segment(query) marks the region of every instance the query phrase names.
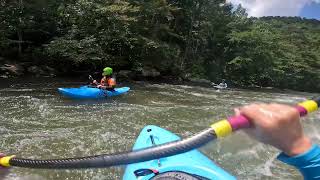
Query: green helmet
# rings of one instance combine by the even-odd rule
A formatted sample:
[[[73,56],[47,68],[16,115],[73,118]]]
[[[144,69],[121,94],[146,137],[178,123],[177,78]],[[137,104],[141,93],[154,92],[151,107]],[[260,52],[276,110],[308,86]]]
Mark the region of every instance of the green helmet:
[[[103,71],[102,75],[105,76],[111,75],[113,73],[113,69],[109,67],[107,67],[103,69]]]

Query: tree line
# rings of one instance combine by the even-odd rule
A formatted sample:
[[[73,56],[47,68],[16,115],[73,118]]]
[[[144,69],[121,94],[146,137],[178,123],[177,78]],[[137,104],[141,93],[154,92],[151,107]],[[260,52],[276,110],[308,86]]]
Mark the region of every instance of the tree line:
[[[223,0],[79,0],[0,0],[0,57],[21,62],[31,62],[35,64],[47,64],[64,73],[85,70],[98,70],[105,66],[111,66],[117,70],[124,69],[138,72],[146,68],[156,69],[163,75],[167,75],[184,78],[202,78],[214,81],[225,79],[237,86],[269,86],[301,90],[320,90],[320,20],[310,20],[297,17],[266,17],[258,18],[248,17],[245,10],[240,6],[234,7]]]

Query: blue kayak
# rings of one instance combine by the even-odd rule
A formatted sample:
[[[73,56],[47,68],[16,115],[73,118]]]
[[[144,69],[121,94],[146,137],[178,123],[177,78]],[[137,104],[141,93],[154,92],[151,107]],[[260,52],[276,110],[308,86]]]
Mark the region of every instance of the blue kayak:
[[[198,150],[194,150],[181,154],[159,159],[133,164],[128,165],[125,170],[123,178],[125,180],[143,180],[156,179],[157,176],[160,179],[168,179],[168,177],[183,177],[180,179],[187,179],[187,177],[192,177],[194,178],[216,180],[214,179],[223,180],[235,180],[236,178],[219,167],[212,161]],[[166,130],[156,126],[146,126],[141,132],[136,141],[133,147],[133,150],[136,150],[173,141],[180,140],[180,137]]]
[[[58,88],[58,91],[63,95],[66,97],[70,98],[79,99],[99,99],[108,97],[117,96],[125,93],[129,91],[131,89],[128,87],[115,88],[114,91],[104,90],[97,88],[87,86],[83,86],[79,88]]]

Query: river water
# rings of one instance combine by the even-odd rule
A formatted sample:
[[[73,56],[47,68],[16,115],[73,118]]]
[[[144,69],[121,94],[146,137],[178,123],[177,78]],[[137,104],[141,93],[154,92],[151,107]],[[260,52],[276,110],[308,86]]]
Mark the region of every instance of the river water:
[[[192,135],[208,127],[213,122],[232,114],[233,108],[256,101],[286,103],[292,104],[311,97],[316,94],[292,92],[265,92],[242,90],[218,91],[208,88],[178,85],[137,83],[133,84],[122,84],[133,88],[128,94],[110,99],[95,101],[72,100],[61,97],[57,91],[57,87],[76,87],[84,83],[58,79],[48,80],[33,79],[22,82],[0,82],[0,129],[1,139],[0,148],[2,152],[26,158],[56,158],[82,156],[116,152],[130,149],[141,129],[146,125],[157,125],[174,132],[183,137]],[[261,144],[249,138],[242,132],[238,132],[230,136],[211,143],[200,149],[223,168],[240,179],[301,179],[299,173],[294,169],[277,161],[276,158],[278,151],[272,147]],[[121,179],[124,167],[117,168],[76,170],[39,170],[19,168],[12,168],[7,179],[66,179],[70,180],[83,179]],[[320,143],[320,131],[319,112],[307,117],[303,124],[307,132],[316,143]]]

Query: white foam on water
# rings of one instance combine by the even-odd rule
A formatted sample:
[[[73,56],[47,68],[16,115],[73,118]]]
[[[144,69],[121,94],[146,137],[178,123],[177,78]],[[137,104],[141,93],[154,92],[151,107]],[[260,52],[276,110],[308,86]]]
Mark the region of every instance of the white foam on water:
[[[17,176],[16,174],[10,173],[11,174],[7,175],[5,179],[8,180],[45,180],[47,179],[43,177],[38,175],[26,175],[22,177]]]
[[[153,104],[160,105],[173,105],[175,104],[171,102],[159,101],[149,101]]]
[[[49,94],[53,89],[49,88],[36,95],[31,91],[21,91],[19,96],[14,96],[10,93],[1,92],[0,97],[5,108],[0,113],[0,120],[5,126],[0,129],[0,133],[4,133],[1,147],[8,152],[18,152],[21,157],[32,158],[55,158],[81,156],[117,152],[131,149],[137,135],[144,126],[150,124],[158,125],[186,137],[194,134],[209,126],[212,120],[226,117],[232,112],[232,108],[243,104],[247,104],[256,101],[268,102],[295,103],[303,99],[302,95],[297,94],[269,93],[237,90],[216,92],[214,89],[180,85],[169,85],[165,84],[151,85],[147,85],[118,98],[114,98],[104,101],[76,101],[64,99],[57,94]],[[275,158],[277,151],[241,135],[236,134],[219,140],[210,145],[202,148],[211,158],[241,179],[285,179],[300,178],[297,174],[289,174],[293,172],[285,166],[279,165]],[[47,179],[102,179],[121,179],[123,170],[117,168],[93,170],[46,171],[19,169],[14,169],[13,173],[18,180],[26,176],[38,175]],[[317,142],[320,136],[317,118],[313,116],[304,123],[311,137]]]
[[[320,133],[319,129],[320,125],[318,126],[309,126],[306,128],[305,129],[305,130],[308,135],[313,141],[314,142],[320,143]]]
[[[36,90],[34,89],[26,89],[28,88],[24,89],[17,89],[7,88],[3,88],[5,89],[0,89],[0,92],[31,92]]]
[[[47,100],[40,99],[32,97],[31,96],[28,100],[28,106],[32,109],[30,110],[35,110],[39,112],[40,116],[43,118],[47,117],[53,112],[53,108],[52,110],[47,102]]]
[[[255,169],[253,170],[258,174],[262,174],[263,176],[267,176],[272,177],[273,175],[272,171],[271,170],[271,169],[274,165],[274,161],[276,160],[277,154],[274,155],[265,162],[265,164],[259,166]]]
[[[177,85],[172,87],[177,87],[185,89],[193,89],[194,87],[195,86],[182,85]]]
[[[175,98],[178,97],[185,97],[183,95],[175,93],[169,92],[161,92],[161,91],[156,93],[166,96],[175,97]]]
[[[250,148],[252,149],[244,150],[240,151],[236,153],[238,156],[245,156],[252,157],[257,159],[261,157],[259,155],[256,148]]]
[[[188,92],[190,93],[186,93],[188,94],[199,97],[201,97],[209,99],[215,99],[219,96],[215,95],[211,94],[212,95],[207,94],[192,92]]]
[[[4,97],[0,97],[0,98],[1,103],[5,103],[3,102],[11,99],[16,97],[14,96],[6,96]]]
[[[20,96],[15,96],[16,100],[17,99],[23,98],[28,99],[32,98],[32,96],[26,95],[18,95]]]

